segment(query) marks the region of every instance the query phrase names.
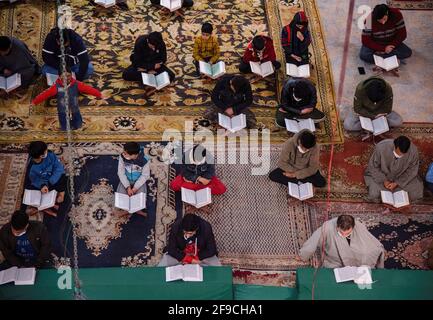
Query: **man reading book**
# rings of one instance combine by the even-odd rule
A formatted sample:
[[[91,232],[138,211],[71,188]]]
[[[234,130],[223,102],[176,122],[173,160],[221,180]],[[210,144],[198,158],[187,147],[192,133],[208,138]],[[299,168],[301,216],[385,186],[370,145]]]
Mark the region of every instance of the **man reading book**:
[[[136,142],[127,142],[124,146],[124,151],[120,154],[118,162],[118,176],[120,181],[116,192],[127,195],[130,197],[139,193],[147,193],[146,182],[150,176],[150,163],[147,159],[140,145]],[[137,212],[137,213],[146,217],[147,213],[142,210]]]
[[[25,43],[18,39],[12,37],[0,36],[0,76],[7,77],[17,73],[21,75],[21,88],[26,89],[31,84],[33,80],[40,72],[40,68],[36,60]]]
[[[67,182],[64,167],[55,154],[50,150],[48,150],[47,144],[42,141],[34,141],[30,143],[28,151],[30,158],[26,176],[25,189],[32,190],[39,190],[44,194],[55,189],[57,192],[56,203],[62,203],[64,199]]]
[[[142,77],[141,73],[148,73],[158,75],[163,72],[167,72],[172,83],[175,78],[175,73],[166,66],[167,58],[166,46],[164,41],[160,32],[152,32],[147,35],[143,35],[138,37],[135,43],[134,49],[130,57],[131,65],[125,69],[122,75],[123,79],[127,81],[134,81],[142,84]]]
[[[180,172],[170,184],[171,189],[177,192],[184,188],[196,191],[209,187],[212,195],[222,195],[226,190],[226,186],[215,176],[215,169],[214,160],[211,154],[207,151],[205,147],[200,144],[198,144],[186,151],[183,156],[183,164],[181,165]]]
[[[215,105],[208,106],[204,114],[204,118],[214,123],[218,123],[218,113],[224,114],[230,117],[236,116],[243,113],[246,116],[247,128],[252,129],[256,127],[256,119],[254,114],[249,108],[253,102],[253,97],[250,82],[245,77],[238,75],[226,75],[217,81],[217,82],[211,96],[212,101]]]
[[[309,64],[309,53],[308,48],[311,43],[311,37],[310,33],[308,29],[308,19],[304,11],[298,11],[294,16],[291,22],[287,25],[283,27],[281,35],[281,43],[284,50],[286,62],[297,65]]]
[[[400,136],[394,140],[390,139],[383,140],[377,144],[370,158],[367,169],[364,174],[364,179],[369,191],[368,200],[374,202],[380,202],[381,196],[381,190],[394,192],[404,190],[408,193],[410,202],[415,202],[423,197],[423,183],[418,174],[419,166],[419,156],[417,148],[406,136]]]
[[[281,104],[277,107],[276,114],[276,120],[275,120],[277,127],[286,128],[285,119],[312,119],[316,124],[325,120],[325,114],[316,108],[317,100],[317,96],[316,89],[313,83],[307,79],[292,78],[288,80],[282,88],[281,97]]]
[[[200,75],[199,61],[202,61],[214,64],[218,61],[220,54],[220,48],[218,42],[218,40],[215,35],[212,35],[213,27],[210,23],[207,22],[202,25],[201,31],[201,35],[196,37],[194,43],[194,50],[193,52],[194,64],[196,68],[196,74],[198,78]]]
[[[0,231],[0,250],[6,260],[0,266],[0,271],[12,267],[33,267],[40,268],[49,265],[49,258],[51,250],[49,235],[47,230],[44,224],[38,221],[29,221],[28,215],[20,211],[16,211],[12,216],[10,222],[4,225]]]
[[[282,149],[278,162],[278,167],[269,174],[269,178],[273,181],[288,186],[288,182],[297,183],[299,182],[304,183],[309,182],[313,184],[313,186],[320,188],[326,186],[326,180],[320,173],[319,153],[320,151],[319,147],[316,142],[316,137],[311,131],[304,129],[285,142]]]
[[[171,228],[171,229],[166,250],[158,266],[163,267],[172,266],[180,264],[199,264],[203,266],[222,266],[217,256],[218,254],[214,236],[211,225],[205,220],[194,214],[185,214],[183,218],[176,221]]]
[[[318,250],[324,250],[321,253],[321,261],[319,265],[328,268],[339,268],[347,266],[359,267],[365,265],[375,268],[384,268],[385,251],[383,246],[368,230],[365,225],[350,215],[343,214],[338,217],[327,221],[313,233],[311,237],[305,242],[300,250],[300,258],[304,261],[308,261],[314,254]]]
[[[385,4],[380,4],[375,6],[370,16],[364,21],[364,28],[362,31],[362,45],[360,53],[360,58],[369,63],[374,63],[374,54],[384,57],[396,55],[398,59],[403,60],[410,57],[412,55],[412,51],[408,46],[403,43],[407,36],[405,24],[403,17],[399,9],[389,7]]]
[[[344,128],[348,131],[361,131],[362,128],[359,116],[365,117],[373,120],[382,116],[386,117],[389,127],[398,127],[402,125],[403,121],[400,115],[396,112],[392,111],[393,101],[393,93],[391,85],[382,78],[377,76],[372,76],[360,82],[357,87],[355,93],[353,110],[350,110],[344,121]]]
[[[256,62],[263,63],[271,61],[273,66],[276,71],[281,67],[281,63],[276,60],[276,56],[273,41],[270,37],[262,35],[257,35],[248,44],[240,63],[239,68],[240,73],[252,73],[250,62]]]

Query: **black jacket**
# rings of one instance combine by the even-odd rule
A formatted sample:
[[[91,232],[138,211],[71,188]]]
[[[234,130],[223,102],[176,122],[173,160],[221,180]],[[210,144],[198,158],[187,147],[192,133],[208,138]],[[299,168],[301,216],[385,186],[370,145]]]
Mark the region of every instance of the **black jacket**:
[[[29,240],[37,256],[35,267],[43,266],[44,264],[49,258],[51,251],[51,246],[47,229],[41,222],[33,221],[29,221],[29,225],[26,232]],[[7,222],[0,230],[0,250],[6,260],[11,266],[24,267],[32,267],[25,264],[21,257],[15,256],[16,244],[17,238],[13,234],[11,228],[11,224]]]
[[[87,72],[90,59],[84,42],[81,36],[71,29],[66,29],[69,40],[69,46],[65,48],[66,52],[66,62],[69,67],[71,67],[79,63],[80,67],[78,72],[76,75],[76,79],[80,81],[83,80]],[[61,51],[60,46],[56,41],[57,28],[53,28],[47,36],[44,43],[42,51],[42,57],[45,64],[59,70],[61,65]]]
[[[157,63],[165,64],[167,60],[166,46],[163,41],[162,46],[153,50],[148,46],[147,39],[148,35],[144,35],[137,38],[134,48],[133,52],[130,57],[131,62],[134,68],[143,68],[147,71],[154,70]]]
[[[189,149],[184,153],[183,158],[183,164],[181,168],[181,175],[188,180],[195,183],[198,177],[202,177],[206,179],[211,179],[215,174],[215,166],[213,163],[213,159],[211,155],[207,152],[206,158],[206,162],[198,165],[194,164],[189,160],[189,156],[192,149]]]
[[[212,93],[211,99],[216,106],[223,112],[230,107],[232,107],[235,115],[241,114],[244,110],[252,105],[253,101],[253,97],[250,83],[246,86],[238,93],[233,92],[230,86],[230,82],[234,75],[228,75],[221,78],[217,83]]]
[[[214,236],[211,225],[206,221],[199,217],[199,226],[198,230],[196,234],[197,239],[198,255],[199,259],[202,260],[213,256],[218,254],[217,250]],[[172,225],[168,243],[167,251],[169,255],[175,258],[180,261],[186,256],[183,251],[185,248],[187,243],[184,238],[183,231],[181,225],[182,219],[180,219]]]
[[[296,114],[301,114],[302,109],[315,108],[317,103],[317,96],[316,89],[312,82],[306,79],[289,79],[285,84],[282,90],[281,97],[281,103],[280,107],[287,112],[295,113]],[[297,102],[293,97],[293,93],[295,85],[297,81],[305,82],[309,89],[310,93],[309,97],[301,100]]]

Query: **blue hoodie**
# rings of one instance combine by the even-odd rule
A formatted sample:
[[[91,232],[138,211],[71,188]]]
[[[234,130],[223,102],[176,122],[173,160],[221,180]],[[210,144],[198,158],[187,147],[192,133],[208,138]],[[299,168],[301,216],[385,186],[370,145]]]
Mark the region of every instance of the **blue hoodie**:
[[[36,163],[31,159],[29,176],[31,184],[36,188],[41,189],[44,185],[49,186],[55,185],[61,177],[65,172],[64,168],[62,164],[57,157],[52,151],[48,151],[46,158],[42,159],[42,163]]]

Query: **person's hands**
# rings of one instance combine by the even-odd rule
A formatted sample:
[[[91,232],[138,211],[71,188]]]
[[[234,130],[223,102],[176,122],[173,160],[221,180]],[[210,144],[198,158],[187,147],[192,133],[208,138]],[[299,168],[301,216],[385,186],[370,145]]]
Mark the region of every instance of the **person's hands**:
[[[47,186],[43,186],[41,189],[41,193],[43,193],[44,194],[49,192],[49,190]]]
[[[398,184],[394,182],[391,182],[389,185],[389,189],[392,191],[399,186],[398,185]]]
[[[233,108],[229,107],[231,108],[227,108],[225,111],[226,114],[231,117],[232,115],[233,117],[234,113]]]
[[[194,258],[194,259],[191,260],[191,264],[200,264],[200,260]]]
[[[188,183],[193,183],[193,182],[189,180],[184,177],[183,176],[183,180]]]
[[[386,116],[388,114],[384,113],[381,113],[375,116],[376,119],[382,116]]]
[[[154,74],[158,73],[154,70],[151,70],[147,72],[150,74]]]
[[[12,71],[8,69],[4,69],[3,72],[4,76],[7,77],[11,75],[12,73]]]
[[[304,39],[304,35],[301,33],[303,32],[297,31],[297,38],[301,41],[305,40]]]
[[[295,173],[289,172],[283,172],[283,175],[289,178],[295,178]]]
[[[146,72],[146,69],[142,68],[137,68],[137,71],[142,72]]]
[[[137,193],[138,189],[134,188],[131,189],[131,190],[133,194],[133,195]]]
[[[134,195],[133,189],[130,187],[128,187],[127,190],[128,197],[129,195],[130,197]]]
[[[210,182],[210,180],[203,177],[198,177],[197,182],[198,182],[204,185],[208,185]]]
[[[283,108],[279,108],[279,110],[280,112],[287,113]]]
[[[385,53],[388,54],[392,52],[395,48],[395,46],[393,45],[389,45],[385,47]]]
[[[162,65],[161,63],[157,63],[156,65],[155,63],[155,69],[159,69]]]
[[[307,109],[303,109],[301,112],[301,114],[306,114],[311,112],[315,109],[313,108],[305,108]]]

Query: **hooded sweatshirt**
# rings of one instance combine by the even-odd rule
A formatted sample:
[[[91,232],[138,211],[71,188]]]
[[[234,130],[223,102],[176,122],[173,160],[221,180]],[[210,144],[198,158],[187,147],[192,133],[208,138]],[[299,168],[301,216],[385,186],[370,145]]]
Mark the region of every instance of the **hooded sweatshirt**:
[[[39,163],[34,162],[32,158],[30,161],[30,167],[29,176],[31,184],[36,188],[40,189],[44,186],[51,186],[56,184],[65,172],[63,165],[58,159],[56,155],[52,151],[48,151],[47,156]]]
[[[118,168],[118,174],[120,181],[125,188],[126,189],[131,186],[138,190],[149,179],[150,175],[150,164],[144,154],[141,149],[137,159],[131,160],[126,159],[122,153],[119,157]]]
[[[386,81],[381,78],[376,76],[373,76],[359,83],[356,89],[354,100],[354,110],[356,114],[372,119],[376,117],[379,114],[388,114],[392,111],[393,97],[393,93],[392,88]],[[386,86],[385,91],[385,97],[381,101],[375,102],[371,101],[367,95],[366,87],[372,80],[384,82]]]
[[[308,19],[304,11],[298,11],[294,16],[291,22],[282,29],[281,39],[281,43],[287,57],[293,54],[303,58],[308,58],[308,47],[311,42],[311,38],[310,33],[308,29]],[[304,37],[304,39],[302,42],[297,36],[297,32],[300,31]],[[299,24],[306,24],[301,30],[296,25]]]
[[[254,62],[258,62],[262,63],[270,61],[276,61],[276,55],[273,44],[273,40],[269,37],[263,35],[260,37],[264,38],[265,42],[265,46],[263,50],[259,56],[258,52],[254,49],[253,45],[253,41],[251,40],[248,45],[245,51],[242,59],[244,63],[249,63],[250,61]]]

